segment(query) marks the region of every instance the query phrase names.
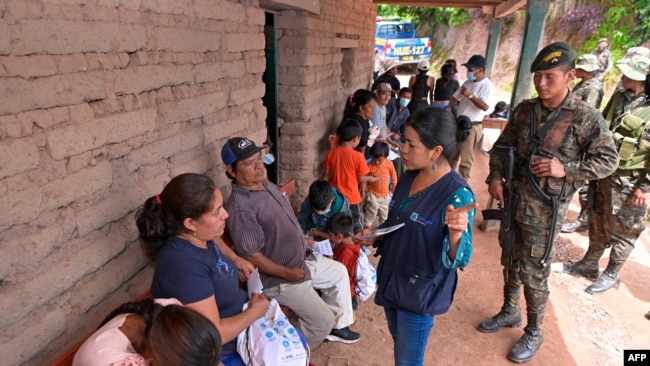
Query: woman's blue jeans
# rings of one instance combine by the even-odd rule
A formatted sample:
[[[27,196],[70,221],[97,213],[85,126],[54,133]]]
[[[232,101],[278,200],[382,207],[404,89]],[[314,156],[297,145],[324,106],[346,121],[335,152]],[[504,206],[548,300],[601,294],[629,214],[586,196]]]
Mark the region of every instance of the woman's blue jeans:
[[[424,359],[424,355],[430,332],[434,324],[434,317],[415,313],[402,309],[394,307],[384,307],[390,333],[394,341],[394,357],[396,366],[419,366],[423,365]]]

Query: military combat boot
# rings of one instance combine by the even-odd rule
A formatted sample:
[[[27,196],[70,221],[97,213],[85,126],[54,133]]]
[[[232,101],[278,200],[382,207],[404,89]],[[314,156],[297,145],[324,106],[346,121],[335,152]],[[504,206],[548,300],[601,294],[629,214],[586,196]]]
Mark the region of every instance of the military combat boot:
[[[515,345],[511,351],[508,357],[511,361],[519,363],[527,362],[533,358],[543,343],[543,330],[540,328],[543,316],[540,314],[527,313],[527,319],[528,323],[524,330],[526,332]]]
[[[563,263],[563,272],[568,273],[574,275],[580,275],[591,279],[595,279],[598,277],[599,269],[598,262],[589,260],[583,258],[579,261],[575,263],[571,264]]]
[[[597,280],[586,288],[585,291],[591,294],[597,294],[605,292],[610,289],[614,287],[618,287],[620,283],[620,277],[618,274],[624,263],[619,261],[614,261],[610,260],[607,267],[603,272],[597,279]]]
[[[488,333],[496,332],[505,327],[510,327],[512,328],[521,326],[522,322],[521,313],[519,307],[519,287],[513,286],[504,286],[504,304],[499,313],[492,317],[481,322],[478,327],[481,332]]]
[[[563,272],[568,273],[574,275],[580,275],[590,279],[595,279],[598,277],[599,269],[598,262],[604,251],[600,249],[595,249],[590,246],[582,259],[575,263],[571,264],[563,263]]]
[[[561,232],[566,233],[572,233],[578,231],[584,231],[588,230],[589,218],[589,210],[582,210],[579,216],[575,221],[563,224],[561,228]]]

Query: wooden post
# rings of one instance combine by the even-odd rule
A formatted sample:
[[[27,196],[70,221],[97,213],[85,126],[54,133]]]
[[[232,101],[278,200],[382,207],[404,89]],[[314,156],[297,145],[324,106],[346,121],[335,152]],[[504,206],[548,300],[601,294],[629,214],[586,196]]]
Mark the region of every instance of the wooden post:
[[[524,99],[529,98],[531,94],[532,78],[530,75],[530,66],[540,48],[549,7],[550,0],[536,0],[527,2],[525,27],[520,56],[518,64],[518,70],[515,77],[514,87],[511,102],[511,106],[515,106]]]
[[[503,19],[494,19],[494,18],[490,20],[489,35],[486,53],[486,66],[485,73],[487,78],[490,79],[495,62],[496,53],[502,29]]]

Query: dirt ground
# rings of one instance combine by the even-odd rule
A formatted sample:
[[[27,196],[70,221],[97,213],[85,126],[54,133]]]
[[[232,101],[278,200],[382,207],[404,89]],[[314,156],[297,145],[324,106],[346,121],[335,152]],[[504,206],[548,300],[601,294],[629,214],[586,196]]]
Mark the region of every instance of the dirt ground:
[[[575,277],[559,272],[553,272],[549,280],[551,294],[543,327],[545,339],[541,349],[529,365],[623,365],[623,349],[650,349],[650,321],[643,317],[650,309],[650,238],[647,230],[637,243],[636,247],[621,273],[621,285],[601,295],[591,295],[583,291],[590,282],[583,278]],[[498,333],[486,334],[479,332],[476,327],[484,319],[498,312],[503,300],[501,267],[499,263],[500,249],[497,242],[497,231],[481,232],[478,227],[483,217],[478,213],[474,223],[474,255],[468,267],[459,272],[459,281],[454,302],[449,312],[435,318],[425,357],[425,365],[510,365],[507,355],[523,333],[523,327],[513,329],[507,328]],[[356,313],[356,323],[351,327],[363,335],[358,343],[348,345],[328,341],[312,351],[312,363],[317,366],[360,365],[393,365],[393,345],[382,309],[371,300],[362,303]],[[588,246],[586,232],[560,235],[554,261],[578,261]],[[487,174],[488,157],[478,151],[470,183],[483,209],[488,203],[487,187],[483,182]],[[569,218],[574,219],[580,210],[575,197],[570,207]],[[607,253],[600,263],[601,270],[607,265]],[[522,307],[526,307],[522,296]]]

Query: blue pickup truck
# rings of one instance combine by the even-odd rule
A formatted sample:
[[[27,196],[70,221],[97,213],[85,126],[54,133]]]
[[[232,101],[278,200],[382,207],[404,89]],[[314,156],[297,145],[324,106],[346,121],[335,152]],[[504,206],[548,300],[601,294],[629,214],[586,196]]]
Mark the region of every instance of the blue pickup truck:
[[[403,21],[393,18],[387,20],[378,17],[376,25],[375,40],[375,47],[385,60],[393,59],[399,61],[404,64],[417,63],[422,59],[430,59],[432,48],[432,43],[431,38],[425,37],[415,37],[415,28],[413,23]]]

